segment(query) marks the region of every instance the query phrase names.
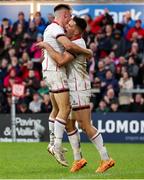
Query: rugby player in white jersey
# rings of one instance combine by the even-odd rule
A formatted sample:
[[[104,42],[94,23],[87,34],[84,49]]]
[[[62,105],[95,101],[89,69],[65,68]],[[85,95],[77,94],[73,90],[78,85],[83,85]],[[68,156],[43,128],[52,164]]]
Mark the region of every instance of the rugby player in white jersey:
[[[64,166],[68,166],[68,164],[64,157],[64,155],[61,148],[63,135],[64,132],[67,119],[70,112],[69,91],[67,79],[66,74],[66,70],[64,66],[60,67],[57,64],[45,49],[44,52],[44,59],[42,63],[42,67],[43,75],[50,90],[50,96],[53,108],[51,114],[50,112],[49,121],[50,139],[50,143],[48,147],[48,151],[51,151],[52,146],[54,145],[53,151],[54,155],[58,162],[62,164]],[[65,28],[66,24],[70,21],[71,17],[71,9],[69,5],[63,4],[58,4],[54,9],[54,13],[55,17],[54,22],[47,26],[47,27],[44,32],[44,42],[51,44],[52,47],[57,51],[62,53],[66,49],[69,51],[77,53],[82,53],[86,55],[91,55],[91,52],[85,48],[85,49],[78,46],[70,41],[65,35]]]
[[[58,66],[66,65],[68,81],[70,90],[70,96],[73,113],[74,117],[71,119],[76,119],[81,127],[85,132],[91,141],[95,146],[100,154],[101,160],[100,166],[96,169],[97,174],[98,173],[102,173],[104,172],[113,166],[114,166],[115,162],[112,158],[110,158],[107,152],[107,150],[103,143],[103,139],[101,134],[98,131],[91,123],[90,97],[91,96],[90,89],[91,89],[90,82],[88,75],[86,71],[86,59],[84,55],[82,54],[76,55],[78,54],[72,54],[66,51],[63,53],[59,53],[48,44],[44,43],[46,44],[43,45],[48,52],[51,57],[60,65]],[[86,47],[85,43],[81,36],[82,32],[86,29],[86,24],[85,20],[77,17],[74,17],[68,24],[66,29],[67,31],[67,36],[75,43],[80,46],[84,48]],[[75,129],[74,123],[70,122],[68,122],[67,127],[68,135],[70,131],[74,131]],[[76,164],[75,162],[70,172],[74,172],[78,170],[77,162]]]

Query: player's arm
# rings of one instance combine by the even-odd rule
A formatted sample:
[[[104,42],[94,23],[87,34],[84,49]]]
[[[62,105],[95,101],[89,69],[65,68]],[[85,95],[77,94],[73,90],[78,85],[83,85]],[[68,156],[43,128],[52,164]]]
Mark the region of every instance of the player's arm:
[[[71,61],[75,58],[75,55],[67,51],[66,51],[63,53],[58,52],[55,50],[54,49],[51,45],[45,42],[41,42],[37,44],[39,47],[46,49],[48,53],[51,57],[52,59],[56,61],[57,64],[58,62],[59,66],[61,66]]]
[[[65,48],[67,50],[70,52],[80,54],[84,54],[87,58],[91,58],[93,54],[91,50],[84,48],[81,47],[72,42],[65,36],[59,36],[58,38],[57,36],[57,41],[62,44]]]

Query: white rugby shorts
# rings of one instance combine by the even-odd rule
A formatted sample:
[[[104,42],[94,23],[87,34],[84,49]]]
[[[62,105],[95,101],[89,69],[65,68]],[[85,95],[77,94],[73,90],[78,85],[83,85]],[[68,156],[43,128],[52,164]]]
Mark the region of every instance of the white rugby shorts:
[[[48,87],[50,91],[50,92],[57,93],[67,91],[69,90],[68,84],[67,77],[65,73],[66,72],[60,71],[43,71],[43,79],[45,80]]]
[[[73,110],[78,110],[88,108],[90,107],[90,100],[91,94],[91,90],[83,90],[81,91],[72,91],[68,92],[70,93],[70,99],[71,105]]]

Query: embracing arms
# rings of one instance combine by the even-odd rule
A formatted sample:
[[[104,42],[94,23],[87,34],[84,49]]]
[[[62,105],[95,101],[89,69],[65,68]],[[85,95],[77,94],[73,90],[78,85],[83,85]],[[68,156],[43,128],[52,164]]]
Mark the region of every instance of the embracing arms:
[[[67,50],[70,52],[78,54],[84,54],[87,58],[91,58],[93,54],[91,50],[84,48],[81,47],[72,42],[65,36],[61,36],[57,38],[57,41],[62,44],[65,48]]]
[[[57,62],[56,63],[60,66],[61,66],[71,61],[75,58],[75,55],[71,54],[70,52],[66,51],[63,53],[62,53],[55,51],[53,47],[49,44],[45,42],[41,42],[36,45],[42,48],[46,49],[46,50],[53,60]]]

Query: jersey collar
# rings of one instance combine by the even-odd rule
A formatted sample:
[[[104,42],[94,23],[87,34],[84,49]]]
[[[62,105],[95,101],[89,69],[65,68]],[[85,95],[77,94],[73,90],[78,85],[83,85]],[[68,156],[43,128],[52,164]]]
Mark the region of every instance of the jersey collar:
[[[61,25],[56,21],[55,20],[52,22],[58,25]]]
[[[77,40],[82,38],[82,36],[80,35],[78,35],[73,38],[71,38],[72,41]]]

